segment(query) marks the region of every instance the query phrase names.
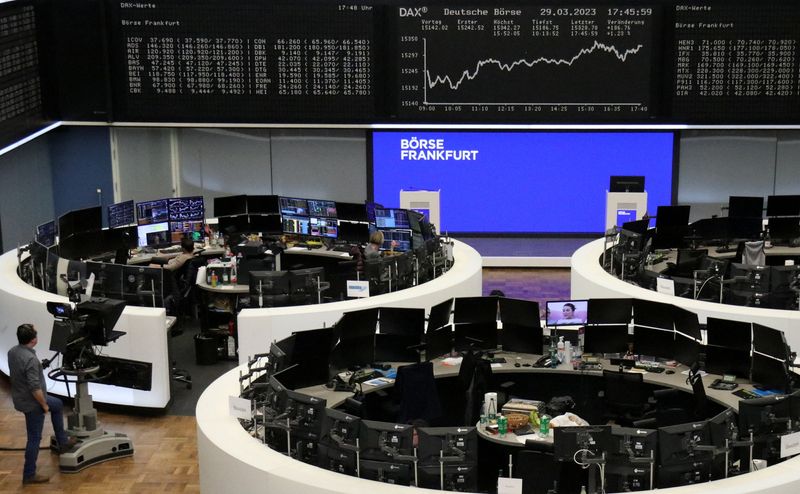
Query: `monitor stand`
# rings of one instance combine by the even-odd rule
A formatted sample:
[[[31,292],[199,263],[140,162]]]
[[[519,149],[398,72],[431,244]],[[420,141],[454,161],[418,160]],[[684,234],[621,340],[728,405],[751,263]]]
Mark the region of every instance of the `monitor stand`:
[[[111,433],[104,430],[97,420],[97,413],[93,406],[92,399],[88,392],[88,376],[100,371],[98,366],[74,371],[61,369],[60,373],[66,378],[70,376],[75,377],[76,389],[73,414],[68,417],[67,435],[76,438],[79,442],[69,451],[60,454],[59,461],[61,472],[68,473],[78,472],[94,464],[118,458],[132,456],[134,452],[132,442],[128,436],[122,433]],[[51,449],[58,451],[59,445],[55,437],[51,436]]]

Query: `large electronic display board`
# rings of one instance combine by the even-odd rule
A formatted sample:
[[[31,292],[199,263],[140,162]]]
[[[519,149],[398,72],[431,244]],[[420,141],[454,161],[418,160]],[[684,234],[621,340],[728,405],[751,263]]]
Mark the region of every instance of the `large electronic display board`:
[[[605,195],[611,175],[644,175],[649,209],[654,213],[657,206],[671,204],[673,168],[673,132],[535,132],[373,132],[373,200],[388,207],[399,204],[399,190],[440,190],[441,225],[436,225],[440,232],[516,233],[599,233],[605,230]]]
[[[208,0],[150,0],[141,2],[111,1],[114,98],[116,118],[125,120],[156,119],[228,122],[329,120],[333,118],[367,122],[374,114],[374,93],[373,8],[369,5],[333,2],[283,2]]]
[[[651,70],[654,47],[654,27],[658,10],[653,7],[622,7],[560,4],[540,6],[433,6],[414,9],[397,7],[399,56],[396,70],[399,87],[399,117],[413,119],[448,118],[456,114],[458,119],[516,121],[577,120],[641,120],[652,115]]]

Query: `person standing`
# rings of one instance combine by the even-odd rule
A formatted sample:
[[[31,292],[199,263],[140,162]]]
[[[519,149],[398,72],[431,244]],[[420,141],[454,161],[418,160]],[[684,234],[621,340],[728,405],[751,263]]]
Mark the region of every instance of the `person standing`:
[[[63,404],[60,399],[47,395],[42,364],[39,360],[34,349],[38,341],[37,333],[33,325],[25,323],[19,326],[17,330],[18,345],[10,349],[8,353],[12,399],[16,410],[24,413],[27,433],[27,440],[23,473],[23,484],[49,482],[49,476],[37,474],[36,465],[43,430],[45,415],[50,412],[53,428],[62,453],[76,444],[76,439],[67,435],[64,429],[63,412]]]

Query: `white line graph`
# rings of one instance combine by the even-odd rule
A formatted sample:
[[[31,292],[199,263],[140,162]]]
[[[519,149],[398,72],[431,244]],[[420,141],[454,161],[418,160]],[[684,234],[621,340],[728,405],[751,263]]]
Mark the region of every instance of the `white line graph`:
[[[470,81],[478,77],[482,68],[487,65],[492,65],[503,71],[510,72],[521,66],[531,68],[537,64],[560,65],[572,66],[577,60],[598,50],[613,54],[621,62],[627,61],[628,57],[639,53],[645,45],[638,44],[634,47],[621,51],[615,46],[606,44],[595,40],[591,46],[580,49],[572,58],[557,58],[539,57],[533,60],[519,59],[507,64],[494,58],[479,60],[473,70],[465,69],[456,81],[449,75],[436,75],[432,77],[427,65],[427,38],[423,38],[423,50],[424,104],[437,104],[428,102],[427,91],[445,83],[450,90],[457,91],[465,81]],[[622,103],[611,102],[607,103],[596,103],[598,104],[631,105],[631,103]]]

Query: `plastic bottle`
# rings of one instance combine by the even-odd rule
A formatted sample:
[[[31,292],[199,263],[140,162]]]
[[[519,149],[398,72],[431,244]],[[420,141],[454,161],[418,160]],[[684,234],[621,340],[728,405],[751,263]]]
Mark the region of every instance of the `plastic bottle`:
[[[229,283],[229,271],[227,268],[223,268],[222,283],[224,285],[230,284]]]
[[[769,231],[769,227],[766,227],[764,233],[763,237],[764,243],[764,249],[768,249],[772,247],[771,239]]]
[[[216,287],[218,283],[218,277],[216,271],[217,270],[212,270],[211,279],[211,285],[212,287]]]
[[[547,437],[549,434],[549,429],[550,429],[549,425],[551,417],[547,414],[543,414],[540,418],[539,435],[541,437]]]
[[[565,346],[564,337],[559,335],[559,339],[557,345],[557,354],[559,362],[564,362],[565,360]]]
[[[487,410],[486,401],[484,400],[481,406],[480,413],[480,423],[485,425],[487,422]]]
[[[499,415],[498,418],[498,429],[500,437],[504,437],[505,436],[507,432],[508,420],[504,415]]]

